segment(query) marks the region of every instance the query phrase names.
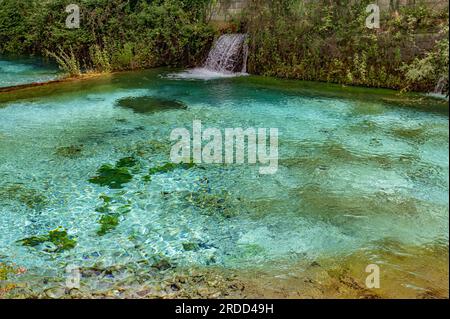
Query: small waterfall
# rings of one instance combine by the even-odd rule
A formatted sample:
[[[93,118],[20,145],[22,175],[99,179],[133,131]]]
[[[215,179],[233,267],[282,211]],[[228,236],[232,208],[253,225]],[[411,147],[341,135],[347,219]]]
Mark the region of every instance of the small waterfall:
[[[444,76],[438,80],[433,92],[428,93],[427,95],[437,98],[445,99],[448,100],[449,98],[449,85],[448,78]]]
[[[238,72],[245,73],[246,69],[248,53],[248,47],[246,43],[247,35],[245,34],[224,34],[214,44],[205,62],[203,67],[208,70],[223,73],[233,73]]]
[[[441,77],[438,81],[435,87],[434,92],[436,94],[447,94],[446,90],[446,86],[448,86],[448,79],[445,77]]]
[[[226,34],[219,37],[212,47],[205,62],[202,67],[191,69],[181,72],[167,75],[167,77],[177,79],[194,79],[207,80],[219,78],[239,76],[242,75],[246,75],[248,54],[247,34]]]

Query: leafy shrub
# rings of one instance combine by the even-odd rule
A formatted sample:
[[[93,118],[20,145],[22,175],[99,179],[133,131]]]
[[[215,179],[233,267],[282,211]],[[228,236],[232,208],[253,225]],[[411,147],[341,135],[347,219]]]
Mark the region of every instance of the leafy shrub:
[[[244,16],[250,38],[249,71],[255,74],[309,80],[314,80],[365,86],[395,88],[400,89],[405,88],[413,90],[431,90],[437,82],[436,70],[442,67],[445,61],[437,61],[448,55],[448,42],[439,44],[440,50],[433,48],[433,41],[418,41],[419,34],[435,36],[448,22],[448,13],[445,9],[437,11],[419,3],[411,7],[402,7],[397,10],[382,13],[381,29],[368,29],[365,25],[367,14],[364,8],[374,1],[366,0],[359,1],[345,0],[336,1],[324,0],[309,1],[299,0],[250,0],[248,8]],[[409,73],[403,66],[412,63],[416,58],[417,62],[413,64]],[[416,77],[414,69],[428,75]],[[447,36],[442,34],[437,36],[442,39]],[[419,62],[424,56],[429,59]]]
[[[436,83],[441,86],[438,90],[442,91],[436,93],[442,93],[448,96],[449,94],[449,40],[448,35],[449,29],[448,26],[441,31],[444,34],[444,38],[436,42],[436,46],[433,50],[426,53],[424,57],[415,59],[410,65],[404,65],[402,69],[406,72],[406,77],[410,86],[419,86],[421,82]]]
[[[77,76],[81,74],[80,66],[79,62],[74,53],[71,47],[68,52],[65,52],[62,48],[58,48],[60,49],[56,52],[45,51],[45,54],[50,57],[54,58],[58,64],[60,69],[64,72],[71,76]]]
[[[210,0],[160,0],[156,1],[136,0],[81,0],[76,3],[80,6],[81,21],[79,29],[66,29],[65,22],[67,15],[65,8],[72,0],[52,0],[48,1],[28,0],[1,0],[0,13],[0,54],[45,54],[56,59],[65,72],[75,75],[80,68],[105,72],[116,70],[162,66],[189,66],[201,63],[214,37],[214,31],[207,23],[207,10]]]

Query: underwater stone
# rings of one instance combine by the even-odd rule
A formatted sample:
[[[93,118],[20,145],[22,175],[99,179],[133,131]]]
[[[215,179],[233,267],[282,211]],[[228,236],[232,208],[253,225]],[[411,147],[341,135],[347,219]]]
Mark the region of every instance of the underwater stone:
[[[3,198],[11,200],[15,200],[25,204],[28,208],[33,209],[37,209],[41,208],[46,205],[47,205],[48,201],[46,197],[35,190],[26,188],[20,184],[14,184],[16,185],[10,185],[0,189],[0,198]]]
[[[184,250],[187,251],[194,251],[199,249],[199,245],[196,243],[190,242],[186,242],[182,244]]]
[[[69,158],[75,158],[80,156],[81,154],[83,145],[70,145],[72,146],[64,147],[60,147],[56,149],[56,155]]]
[[[159,260],[152,265],[152,268],[154,268],[161,271],[169,269],[173,267],[173,266],[169,260],[164,258]]]
[[[144,96],[142,97],[135,97],[125,98],[118,100],[117,105],[122,107],[131,109],[137,113],[150,113],[168,110],[179,109],[187,109],[187,106],[183,103],[179,101],[159,98],[148,96]]]

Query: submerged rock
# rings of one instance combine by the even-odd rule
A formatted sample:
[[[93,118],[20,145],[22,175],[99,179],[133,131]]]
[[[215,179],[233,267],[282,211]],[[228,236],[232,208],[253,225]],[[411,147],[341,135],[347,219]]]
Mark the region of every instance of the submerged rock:
[[[60,147],[56,149],[56,155],[69,158],[75,158],[81,156],[82,150],[83,145],[73,145],[65,147]]]
[[[36,190],[27,188],[21,184],[14,184],[3,187],[0,187],[0,198],[17,201],[25,205],[31,209],[40,209],[48,204],[48,200],[45,196],[41,194]]]
[[[144,96],[142,97],[133,97],[125,98],[118,100],[117,104],[121,107],[132,109],[135,113],[150,113],[168,110],[179,109],[187,109],[186,105],[180,101],[160,98],[156,98],[151,96]]]

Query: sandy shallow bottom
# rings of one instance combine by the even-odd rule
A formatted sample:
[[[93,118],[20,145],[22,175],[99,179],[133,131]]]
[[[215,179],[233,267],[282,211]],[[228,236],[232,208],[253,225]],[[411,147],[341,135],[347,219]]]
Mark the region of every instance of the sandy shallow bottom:
[[[138,299],[155,298],[261,298],[290,299],[321,299],[325,298],[342,299],[373,299],[377,298],[426,299],[436,299],[449,298],[448,251],[434,247],[419,249],[403,248],[399,254],[396,246],[397,254],[390,251],[362,252],[341,258],[337,261],[333,259],[315,261],[311,263],[299,262],[288,266],[282,262],[271,265],[271,269],[246,269],[234,270],[217,267],[171,268],[165,269],[164,264],[160,269],[153,267],[144,271],[135,271],[118,267],[103,269],[88,268],[81,270],[82,277],[80,289],[68,289],[64,278],[46,278],[23,275],[28,279],[17,281],[13,279],[0,282],[0,298],[42,298],[46,299],[59,298],[69,299],[76,298]],[[368,275],[365,271],[367,260],[380,265],[380,288],[368,288],[365,283]]]

